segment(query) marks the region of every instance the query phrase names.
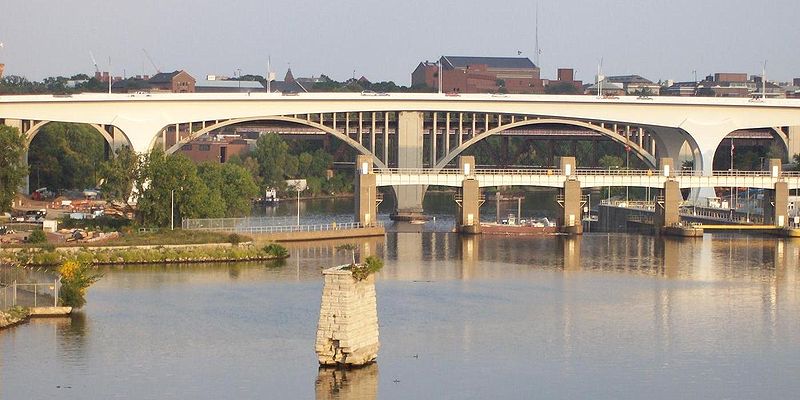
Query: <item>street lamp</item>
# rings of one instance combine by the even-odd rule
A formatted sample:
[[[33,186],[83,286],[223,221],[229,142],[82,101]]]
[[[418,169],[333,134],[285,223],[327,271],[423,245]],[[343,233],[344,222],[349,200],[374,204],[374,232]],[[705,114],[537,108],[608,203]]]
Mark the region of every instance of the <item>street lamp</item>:
[[[174,230],[174,189],[171,189],[171,214],[170,216],[171,230]]]

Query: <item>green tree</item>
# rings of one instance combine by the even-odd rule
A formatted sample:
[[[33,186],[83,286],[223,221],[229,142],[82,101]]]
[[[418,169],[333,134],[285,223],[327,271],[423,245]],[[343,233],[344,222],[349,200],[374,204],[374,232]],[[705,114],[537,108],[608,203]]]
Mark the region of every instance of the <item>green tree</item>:
[[[19,189],[24,183],[28,173],[28,169],[23,159],[25,148],[25,137],[18,129],[3,125],[0,125],[0,161],[0,212],[5,212],[11,210],[12,203]]]
[[[171,197],[174,191],[175,221],[179,222],[184,218],[198,218],[205,217],[210,218],[223,217],[225,204],[220,197],[213,194],[202,179],[198,175],[196,165],[184,155],[179,155],[166,156],[161,149],[156,149],[141,160],[140,165],[140,173],[137,182],[137,189],[140,194],[138,205],[139,218],[144,225],[165,226],[170,225],[171,205]]]
[[[37,187],[46,186],[52,189],[68,189],[94,187],[97,183],[97,166],[101,164],[104,158],[104,138],[90,125],[54,122],[45,125],[34,138],[30,146],[28,161],[31,169],[31,185]]]
[[[607,169],[616,168],[621,168],[624,164],[624,163],[621,157],[610,155],[607,154],[600,158],[599,163],[600,166]]]
[[[289,148],[288,144],[278,135],[274,133],[267,133],[259,138],[256,144],[253,154],[259,165],[259,173],[263,180],[264,187],[273,187],[283,190],[285,187],[285,181],[286,177],[297,171],[297,162],[288,152]]]
[[[241,217],[249,214],[252,208],[252,199],[257,196],[259,190],[251,174],[241,166],[233,164],[204,163],[198,166],[198,175],[208,188],[211,202],[221,201],[225,217]]]
[[[127,204],[130,197],[137,177],[139,161],[138,155],[128,146],[123,146],[116,150],[115,157],[110,160],[102,162],[99,169],[99,173],[104,181],[101,187],[104,196],[108,199],[112,199],[121,201]]]
[[[563,94],[567,95],[576,94],[580,94],[579,90],[574,84],[567,82],[563,82],[555,84],[551,84],[545,87],[545,94]]]

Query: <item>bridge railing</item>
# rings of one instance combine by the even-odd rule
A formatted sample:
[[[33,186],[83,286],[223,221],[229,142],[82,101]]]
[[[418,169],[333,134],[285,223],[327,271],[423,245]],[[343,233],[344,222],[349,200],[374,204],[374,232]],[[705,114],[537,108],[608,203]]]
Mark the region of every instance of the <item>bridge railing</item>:
[[[471,175],[563,175],[563,170],[556,168],[525,168],[503,169],[498,168],[484,169],[479,168],[472,171]],[[661,171],[657,170],[619,169],[578,169],[574,171],[574,176],[660,176]],[[430,168],[388,168],[376,171],[377,174],[420,175],[464,175],[462,170],[455,168],[447,168],[437,171]],[[772,177],[771,171],[725,170],[713,171],[711,176],[756,177]],[[670,175],[678,177],[687,176],[703,176],[701,171],[687,170],[673,170]],[[779,177],[800,177],[800,172],[794,171],[782,171]]]
[[[249,233],[254,234],[282,233],[301,232],[314,232],[353,229],[376,227],[383,227],[383,221],[378,221],[370,224],[364,224],[357,222],[338,223],[305,225],[291,225],[269,226],[212,226],[205,226],[199,227],[191,225],[184,229],[224,232]]]

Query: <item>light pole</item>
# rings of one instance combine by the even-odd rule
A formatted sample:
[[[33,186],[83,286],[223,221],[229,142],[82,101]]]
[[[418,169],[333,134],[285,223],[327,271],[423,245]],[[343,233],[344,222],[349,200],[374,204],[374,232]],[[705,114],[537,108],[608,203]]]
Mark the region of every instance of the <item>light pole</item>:
[[[299,185],[296,187],[297,191],[297,226],[301,225],[300,224],[300,190]]]
[[[625,147],[626,155],[626,175],[629,174],[629,163],[630,147],[627,143]],[[629,185],[626,185],[626,203],[630,202],[629,201]]]
[[[171,226],[171,230],[174,230],[174,189],[171,189],[171,213],[170,218]]]
[[[591,232],[591,224],[592,220],[591,213],[591,192],[587,193],[587,205],[586,210],[588,218],[587,223],[587,232]]]

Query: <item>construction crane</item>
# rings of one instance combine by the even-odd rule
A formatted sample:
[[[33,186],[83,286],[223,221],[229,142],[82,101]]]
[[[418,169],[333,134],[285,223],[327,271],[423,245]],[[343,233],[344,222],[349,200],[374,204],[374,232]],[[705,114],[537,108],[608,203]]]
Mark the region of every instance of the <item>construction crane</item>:
[[[96,73],[100,74],[100,70],[99,68],[96,60],[92,52],[90,50],[90,56],[96,71]]]
[[[161,73],[160,69],[158,68],[150,56],[146,49],[143,48],[142,50],[144,54],[153,67],[156,71],[157,73]]]

